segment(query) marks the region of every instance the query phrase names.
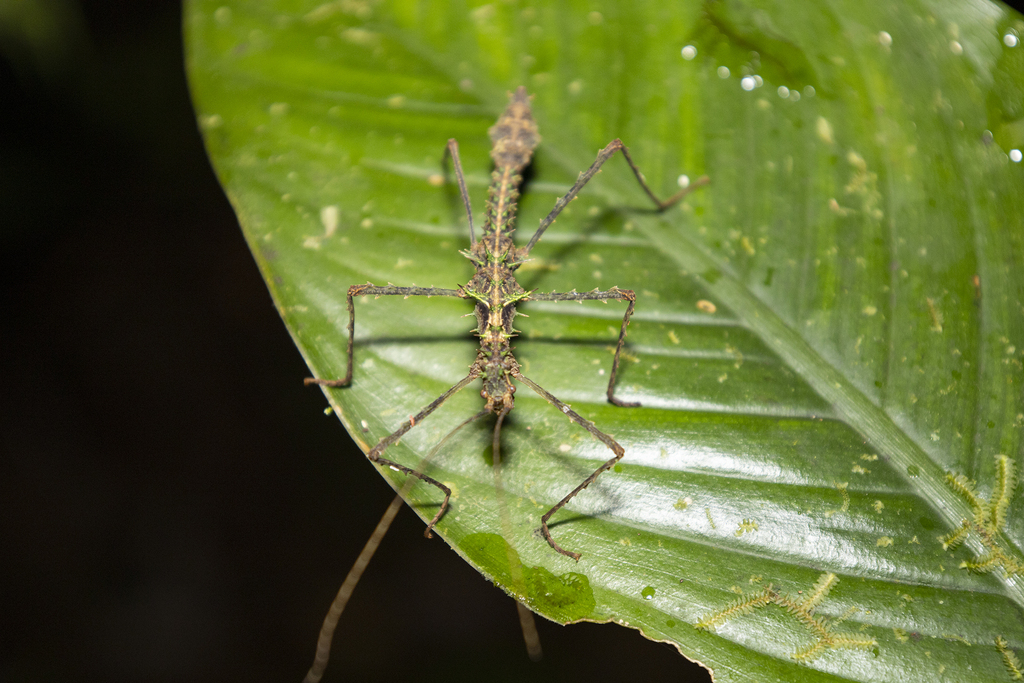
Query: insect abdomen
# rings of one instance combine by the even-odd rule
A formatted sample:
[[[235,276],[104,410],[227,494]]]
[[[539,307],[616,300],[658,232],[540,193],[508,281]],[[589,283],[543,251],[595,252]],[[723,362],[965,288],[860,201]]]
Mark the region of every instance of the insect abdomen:
[[[508,106],[496,123],[488,131],[493,144],[491,155],[497,168],[511,167],[518,172],[529,164],[533,151],[540,142],[540,137],[529,107],[529,96],[524,87],[520,86],[514,93]]]

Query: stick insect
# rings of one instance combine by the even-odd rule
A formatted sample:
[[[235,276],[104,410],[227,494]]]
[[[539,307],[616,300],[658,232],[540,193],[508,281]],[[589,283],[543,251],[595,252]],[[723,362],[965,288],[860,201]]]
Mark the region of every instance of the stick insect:
[[[470,249],[462,252],[477,270],[470,282],[456,289],[424,287],[377,286],[371,283],[350,286],[346,297],[349,315],[346,377],[332,380],[306,378],[305,383],[340,388],[351,384],[353,372],[353,346],[355,326],[355,298],[361,296],[442,296],[466,299],[474,302],[480,348],[468,374],[376,445],[367,455],[369,461],[390,467],[438,488],[445,495],[441,506],[424,531],[427,538],[448,507],[451,489],[426,474],[383,457],[383,452],[455,394],[480,378],[485,407],[465,423],[493,414],[497,416],[493,432],[493,452],[496,462],[499,457],[501,428],[506,416],[514,408],[515,380],[530,388],[601,442],[614,454],[541,517],[541,531],[548,544],[557,552],[578,561],[581,554],[562,548],[551,535],[549,519],[625,455],[623,446],[523,373],[512,353],[510,342],[516,335],[513,324],[518,304],[533,301],[623,301],[627,304],[619,333],[606,393],[608,402],[621,407],[639,407],[640,403],[621,401],[614,393],[621,353],[636,300],[634,291],[615,287],[602,291],[556,293],[524,290],[516,280],[515,271],[528,260],[529,254],[551,224],[609,158],[620,151],[644,191],[660,212],[672,206],[689,192],[708,181],[705,176],[664,201],[657,199],[619,138],[600,150],[596,159],[542,221],[525,247],[516,247],[512,239],[522,174],[540,141],[526,89],[521,86],[511,95],[507,108],[489,132],[492,143],[491,156],[495,166],[488,191],[482,237],[477,238],[456,139],[448,140],[445,157],[450,157],[469,225]]]
[[[529,387],[608,447],[614,455],[541,517],[541,531],[553,550],[579,561],[580,554],[563,549],[552,537],[548,524],[551,517],[625,455],[621,445],[535,382],[523,375],[509,344],[516,335],[513,325],[518,303],[532,301],[601,301],[618,300],[627,302],[612,363],[612,369],[606,393],[608,401],[620,407],[639,407],[639,403],[622,401],[614,396],[616,378],[628,324],[635,307],[635,292],[614,287],[606,291],[547,293],[523,290],[514,275],[550,225],[611,156],[620,151],[644,191],[660,212],[672,206],[687,194],[708,181],[706,175],[663,202],[652,192],[620,139],[615,139],[599,152],[596,159],[542,221],[526,247],[516,247],[512,241],[522,172],[528,165],[540,139],[524,86],[510,95],[510,103],[489,132],[492,143],[491,156],[495,166],[488,192],[482,238],[476,239],[472,212],[456,140],[448,140],[445,156],[450,157],[468,220],[471,249],[462,252],[477,269],[469,283],[456,289],[363,285],[353,285],[346,296],[349,315],[346,376],[342,379],[328,380],[307,378],[304,383],[333,387],[350,386],[353,373],[355,314],[354,302],[356,296],[449,296],[474,301],[480,350],[467,375],[381,441],[366,455],[374,463],[389,466],[412,477],[403,487],[403,493],[416,478],[432,485],[444,493],[444,501],[424,532],[427,538],[448,507],[451,489],[426,474],[382,457],[383,452],[452,396],[480,378],[485,407],[454,430],[490,414],[497,414],[493,435],[493,461],[500,462],[500,434],[504,419],[514,407],[514,379]],[[304,683],[318,683],[327,665],[333,633],[351,593],[402,502],[401,492],[392,502],[346,578],[325,620],[318,641],[316,657]],[[517,602],[528,650],[539,655],[539,644],[529,611]],[[431,455],[443,446],[446,437],[431,450]]]

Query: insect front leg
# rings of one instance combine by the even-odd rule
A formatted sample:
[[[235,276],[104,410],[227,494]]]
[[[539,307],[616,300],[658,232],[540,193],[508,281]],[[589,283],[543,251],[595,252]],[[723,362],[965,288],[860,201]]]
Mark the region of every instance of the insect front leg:
[[[304,378],[305,386],[316,385],[335,387],[350,386],[353,373],[354,339],[355,314],[354,303],[354,297],[363,295],[384,296],[402,296],[406,298],[410,296],[442,296],[464,298],[460,290],[450,289],[414,287],[399,287],[392,285],[381,287],[376,286],[371,283],[367,283],[363,285],[354,285],[349,288],[347,296],[347,305],[349,316],[347,355],[347,370],[344,378],[331,380],[312,378]]]
[[[568,193],[558,200],[550,213],[543,219],[534,235],[521,253],[520,258],[524,258],[540,239],[542,235],[562,211],[578,194],[587,183],[600,169],[603,164],[617,151],[621,151],[633,173],[644,191],[654,203],[659,211],[667,209],[682,199],[685,195],[708,182],[707,176],[702,177],[693,183],[682,189],[665,201],[658,199],[646,182],[645,178],[634,163],[627,149],[619,139],[615,139],[599,152],[595,161],[587,170],[580,174],[577,180]]]
[[[627,308],[620,328],[620,332],[614,355],[612,368],[606,394],[608,402],[621,407],[640,407],[641,403],[622,401],[614,396],[614,391],[621,353],[632,313],[633,314],[636,297],[634,291],[613,287],[609,290],[605,291],[594,290],[589,292],[547,293],[531,292],[528,300],[545,301],[576,301],[580,302],[590,300],[604,301],[613,300],[624,300],[628,302]]]
[[[551,547],[559,553],[578,561],[581,556],[577,553],[565,550],[555,542],[551,535],[548,525],[550,518],[573,498],[592,483],[602,473],[614,466],[624,455],[624,448],[610,436],[601,431],[591,422],[583,418],[566,404],[518,371],[514,371],[512,376],[525,384],[571,419],[589,432],[596,438],[603,443],[614,453],[613,457],[603,464],[567,495],[541,517],[543,535]]]
[[[452,159],[461,198],[464,204],[467,214],[471,244],[475,244],[475,238],[472,211],[459,155],[459,150],[457,141],[453,138],[448,140],[445,155]]]

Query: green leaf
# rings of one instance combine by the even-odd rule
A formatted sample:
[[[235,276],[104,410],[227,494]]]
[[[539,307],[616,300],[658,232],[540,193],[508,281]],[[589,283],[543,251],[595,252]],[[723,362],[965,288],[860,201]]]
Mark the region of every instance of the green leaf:
[[[1011,483],[1022,459],[1024,323],[1024,170],[1006,154],[1024,145],[1024,49],[1020,16],[990,2],[743,2],[478,4],[192,0],[186,10],[190,79],[207,146],[283,318],[317,376],[341,377],[346,364],[346,288],[359,282],[456,288],[472,275],[465,218],[454,185],[443,185],[442,152],[448,138],[457,138],[479,223],[490,169],[487,132],[514,86],[527,85],[542,138],[520,206],[521,241],[608,141],[621,137],[657,193],[668,197],[682,176],[710,175],[711,183],[665,214],[654,214],[622,159],[614,158],[545,236],[519,279],[527,289],[633,288],[639,296],[617,394],[644,407],[619,409],[603,400],[622,305],[526,304],[515,352],[525,373],[621,442],[627,457],[553,519],[557,542],[584,555],[578,564],[553,552],[536,532],[540,516],[611,454],[524,386],[502,434],[503,461],[496,474],[488,459],[492,425],[483,419],[457,431],[429,461],[429,474],[453,487],[452,505],[437,530],[463,557],[537,612],[557,621],[616,621],[671,643],[726,681],[1010,681],[1024,638],[1024,514]],[[469,304],[456,298],[358,300],[353,386],[326,392],[332,405],[364,451],[464,376],[476,353]],[[413,468],[455,427],[482,408],[475,388],[454,397],[386,453]],[[427,520],[441,503],[437,488],[417,484],[407,500]],[[397,488],[405,477],[384,471]]]

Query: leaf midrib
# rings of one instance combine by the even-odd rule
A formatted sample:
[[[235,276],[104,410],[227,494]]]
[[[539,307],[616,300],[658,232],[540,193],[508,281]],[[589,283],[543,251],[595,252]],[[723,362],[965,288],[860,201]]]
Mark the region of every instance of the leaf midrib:
[[[884,411],[873,403],[837,368],[828,363],[810,344],[794,331],[768,306],[728,273],[727,268],[670,227],[664,219],[639,218],[634,221],[664,252],[689,271],[694,272],[705,287],[735,312],[738,317],[804,381],[835,409],[837,416],[863,436],[880,452],[890,459],[890,463],[918,496],[937,511],[952,529],[964,519],[972,519],[973,511],[944,484],[945,473],[927,454],[925,450]],[[1020,606],[1024,606],[1024,591],[1018,582],[1009,577],[1001,577],[1008,596]],[[713,270],[721,273],[713,284],[698,275]],[[985,551],[980,542],[972,539],[972,548],[979,554]],[[914,478],[906,473],[910,467],[917,467],[921,473]],[[1012,545],[1013,554],[1020,555],[1020,549]]]

